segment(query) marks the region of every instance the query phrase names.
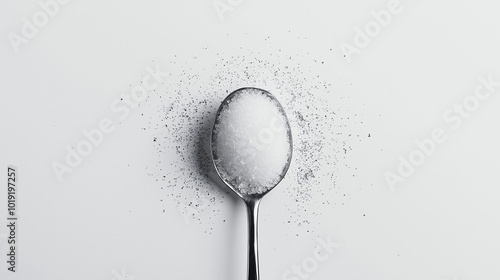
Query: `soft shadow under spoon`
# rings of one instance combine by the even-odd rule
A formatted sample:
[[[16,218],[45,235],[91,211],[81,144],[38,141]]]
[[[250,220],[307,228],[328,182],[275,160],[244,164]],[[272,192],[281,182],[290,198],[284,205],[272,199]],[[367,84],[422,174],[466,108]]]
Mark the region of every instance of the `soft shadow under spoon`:
[[[242,88],[233,92],[225,98],[218,110],[212,131],[211,140],[211,151],[213,163],[216,171],[221,180],[245,202],[248,216],[248,280],[259,280],[258,243],[258,212],[261,199],[283,179],[290,165],[293,145],[290,126],[283,107],[272,94],[264,90],[256,88]]]

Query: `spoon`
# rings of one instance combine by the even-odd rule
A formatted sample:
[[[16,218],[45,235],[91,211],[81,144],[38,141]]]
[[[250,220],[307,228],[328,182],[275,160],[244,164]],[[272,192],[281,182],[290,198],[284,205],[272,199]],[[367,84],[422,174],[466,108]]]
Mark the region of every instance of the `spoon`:
[[[248,280],[259,280],[258,241],[258,213],[261,199],[275,187],[284,177],[291,163],[293,145],[290,126],[283,107],[272,94],[264,90],[256,88],[241,88],[228,95],[219,107],[211,134],[211,151],[213,164],[218,175],[227,187],[236,193],[245,203],[247,211],[248,223]],[[246,170],[263,175],[257,176],[245,174]]]

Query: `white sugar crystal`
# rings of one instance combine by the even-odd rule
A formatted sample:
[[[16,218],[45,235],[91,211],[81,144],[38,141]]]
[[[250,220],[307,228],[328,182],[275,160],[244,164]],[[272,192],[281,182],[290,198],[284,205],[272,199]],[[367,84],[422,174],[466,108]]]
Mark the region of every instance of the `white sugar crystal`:
[[[225,105],[219,114],[214,131],[213,146],[215,163],[222,178],[242,194],[257,194],[265,192],[275,186],[279,181],[287,164],[292,152],[289,136],[289,128],[286,117],[280,108],[278,103],[260,89],[247,88],[242,90]]]

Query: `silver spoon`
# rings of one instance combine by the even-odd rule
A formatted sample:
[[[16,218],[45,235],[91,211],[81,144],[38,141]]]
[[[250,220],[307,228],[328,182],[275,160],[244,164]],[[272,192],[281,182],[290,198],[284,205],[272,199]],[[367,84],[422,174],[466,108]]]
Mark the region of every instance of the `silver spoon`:
[[[292,156],[292,148],[293,148],[291,131],[289,123],[284,110],[282,106],[272,94],[264,90],[255,88],[242,88],[233,92],[224,99],[218,110],[212,131],[211,140],[211,151],[213,164],[218,175],[227,187],[228,187],[244,200],[247,209],[248,225],[248,280],[259,280],[258,242],[258,212],[261,199],[283,179],[290,165]],[[216,134],[216,126],[220,121],[219,117],[221,112],[233,99],[238,97],[239,94],[249,90],[259,92],[274,101],[278,107],[286,122],[286,127],[290,152],[286,163],[278,180],[275,185],[269,188],[262,193],[254,194],[245,194],[241,192],[230,182],[221,175],[220,168],[216,159],[218,158],[214,144],[217,139]]]

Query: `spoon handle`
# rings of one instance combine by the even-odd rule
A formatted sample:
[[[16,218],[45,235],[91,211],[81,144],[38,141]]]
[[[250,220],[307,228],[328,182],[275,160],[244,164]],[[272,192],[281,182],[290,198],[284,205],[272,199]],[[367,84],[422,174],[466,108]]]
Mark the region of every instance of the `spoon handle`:
[[[248,280],[259,280],[259,272],[258,249],[258,212],[260,203],[260,199],[253,198],[251,199],[245,200],[247,209],[248,219],[248,251]]]

